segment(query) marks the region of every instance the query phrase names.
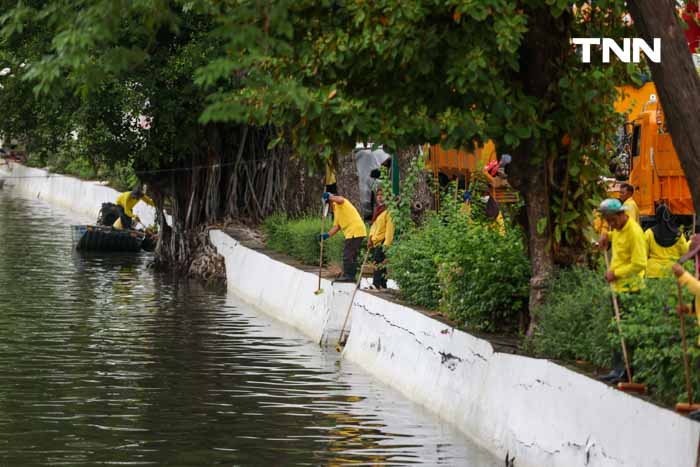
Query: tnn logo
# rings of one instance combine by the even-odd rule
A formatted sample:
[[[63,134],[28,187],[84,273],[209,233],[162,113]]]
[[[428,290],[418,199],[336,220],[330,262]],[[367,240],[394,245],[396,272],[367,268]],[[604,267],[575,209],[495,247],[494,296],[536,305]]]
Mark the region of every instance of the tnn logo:
[[[609,63],[611,51],[624,63],[639,63],[641,60],[641,52],[644,51],[645,55],[653,62],[660,63],[661,59],[661,43],[660,38],[653,38],[653,48],[648,45],[643,39],[637,38],[624,38],[622,48],[613,39],[607,38],[572,38],[573,44],[582,46],[582,63],[590,63],[591,59],[591,46],[595,45],[600,46],[602,40],[602,59],[603,63]]]

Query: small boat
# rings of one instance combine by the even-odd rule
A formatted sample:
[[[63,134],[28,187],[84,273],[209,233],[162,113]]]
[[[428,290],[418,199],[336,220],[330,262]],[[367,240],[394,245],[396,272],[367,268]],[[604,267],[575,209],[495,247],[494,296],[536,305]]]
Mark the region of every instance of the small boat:
[[[72,238],[74,247],[78,250],[119,252],[139,252],[144,246],[145,233],[133,230],[119,230],[109,226],[87,225],[72,225]],[[146,243],[151,244],[150,239]]]

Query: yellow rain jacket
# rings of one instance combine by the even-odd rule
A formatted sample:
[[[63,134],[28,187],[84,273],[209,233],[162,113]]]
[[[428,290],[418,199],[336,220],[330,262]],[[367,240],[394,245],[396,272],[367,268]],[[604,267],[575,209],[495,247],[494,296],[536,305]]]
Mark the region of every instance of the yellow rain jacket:
[[[596,210],[594,214],[593,226],[594,230],[598,235],[600,237],[608,233],[609,227],[607,223],[603,218],[600,213]]]
[[[689,291],[695,296],[696,304],[697,306],[698,300],[700,297],[700,281],[694,278],[691,274],[686,271],[678,280],[679,284],[686,286]],[[696,317],[700,326],[700,307],[696,306],[695,309],[696,313]],[[698,344],[700,347],[700,335],[698,338]]]
[[[333,203],[332,202],[334,215],[334,226],[339,226],[342,231],[344,236],[347,239],[367,236],[366,227],[356,208],[352,205],[348,199],[344,199],[343,204]]]
[[[676,243],[670,247],[662,247],[657,243],[653,234],[652,229],[647,229],[644,234],[646,239],[647,257],[646,277],[651,278],[671,277],[673,275],[671,267],[680,257],[688,251],[689,245],[684,235],[681,235]]]
[[[395,228],[388,210],[384,210],[375,220],[370,229],[369,236],[373,246],[383,245],[385,247],[389,247],[393,243]]]
[[[506,231],[504,218],[501,211],[499,211],[498,215],[495,221],[495,226],[501,236],[506,236]],[[471,218],[471,204],[466,202],[461,206],[461,211]]]
[[[134,217],[133,208],[140,200],[151,206],[155,207],[155,204],[152,199],[145,195],[139,199],[133,198],[130,191],[123,193],[119,195],[116,201],[116,204],[123,207],[125,213],[128,217],[132,218]]]
[[[647,257],[646,244],[644,233],[638,223],[631,222],[629,218],[621,230],[613,230],[609,232],[608,237],[612,245],[612,259],[610,265],[610,270],[614,272],[616,279],[613,283],[613,287],[616,292],[625,292],[636,291],[643,287],[643,280],[647,265]]]
[[[635,220],[637,224],[641,225],[640,218],[640,211],[637,204],[631,196],[623,204],[626,210],[626,214],[631,218]]]
[[[325,185],[332,185],[336,183],[337,181],[335,172],[335,168],[332,161],[328,160],[326,164],[325,173]]]

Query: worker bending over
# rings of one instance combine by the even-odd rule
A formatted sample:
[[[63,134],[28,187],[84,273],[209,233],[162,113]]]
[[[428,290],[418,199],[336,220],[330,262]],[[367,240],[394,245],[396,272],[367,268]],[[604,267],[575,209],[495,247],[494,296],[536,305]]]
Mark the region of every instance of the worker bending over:
[[[634,219],[637,224],[641,225],[640,212],[638,206],[634,200],[633,195],[635,190],[634,186],[628,183],[621,184],[620,199],[623,204],[626,208],[628,217]]]
[[[131,229],[133,221],[139,222],[139,218],[133,212],[133,208],[138,202],[142,201],[155,208],[155,203],[147,196],[143,192],[141,187],[138,186],[131,191],[125,192],[119,195],[116,202],[119,212],[119,220],[115,224],[115,228]]]
[[[372,217],[369,235],[369,246],[371,247],[372,258],[375,264],[375,269],[372,287],[378,289],[387,287],[385,260],[386,260],[385,251],[392,244],[395,230],[393,222],[384,202],[383,191],[380,187],[376,193],[376,200],[377,204]]]
[[[647,264],[646,244],[644,234],[639,224],[633,221],[626,213],[627,207],[622,205],[618,199],[606,199],[599,205],[599,210],[610,229],[607,235],[601,238],[600,247],[603,251],[607,250],[607,244],[611,241],[612,249],[612,258],[608,269],[605,274],[606,281],[610,283],[618,297],[621,314],[630,306],[630,302],[634,296],[644,285],[643,280]],[[622,381],[625,377],[625,368],[620,350],[615,350],[612,356],[613,370],[599,379],[613,384]]]
[[[341,196],[325,192],[322,197],[324,202],[329,202],[332,208],[334,217],[334,225],[328,232],[320,235],[324,240],[331,237],[341,230],[345,238],[344,242],[343,257],[343,275],[336,280],[342,282],[354,282],[357,271],[357,256],[362,244],[363,240],[366,236],[366,227],[360,215],[355,207],[348,200]]]
[[[652,228],[645,230],[645,234],[647,253],[647,261],[646,278],[655,278],[670,277],[672,265],[682,256],[688,251],[688,243],[684,236],[676,225],[672,221],[672,215],[670,210],[665,204],[661,204],[656,208],[655,217],[655,224]]]

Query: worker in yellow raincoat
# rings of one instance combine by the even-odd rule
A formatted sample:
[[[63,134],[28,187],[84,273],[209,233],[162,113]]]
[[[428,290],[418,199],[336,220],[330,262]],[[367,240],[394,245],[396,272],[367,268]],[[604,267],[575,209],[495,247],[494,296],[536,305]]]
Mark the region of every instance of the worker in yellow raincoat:
[[[673,223],[671,212],[665,204],[662,204],[657,207],[655,214],[656,223],[653,227],[645,231],[645,235],[647,252],[647,259],[646,278],[655,278],[670,277],[672,272],[671,267],[682,256],[688,251],[688,242],[677,226]]]
[[[634,190],[635,190],[634,186],[628,183],[621,184],[620,195],[620,199],[625,207],[627,216],[634,220],[637,224],[641,226],[641,222],[640,211],[638,206],[633,198]]]
[[[612,245],[612,258],[608,269],[605,274],[606,281],[611,284],[613,289],[617,293],[621,314],[628,310],[635,295],[644,285],[644,276],[647,264],[647,254],[644,234],[640,226],[627,215],[627,207],[623,206],[619,199],[606,199],[601,204],[598,209],[610,228],[608,234],[601,237],[600,248],[605,252],[609,241]],[[617,349],[613,352],[612,359],[613,367],[612,372],[598,379],[613,384],[622,381],[625,377],[625,369],[621,353]]]
[[[155,207],[155,204],[152,199],[144,194],[141,187],[139,185],[131,191],[125,192],[119,195],[116,202],[119,212],[119,219],[115,222],[114,227],[120,229],[131,229],[134,221],[139,222],[139,218],[133,213],[133,209],[136,204],[142,201],[151,206]]]
[[[385,262],[386,258],[385,253],[386,249],[392,245],[395,232],[395,228],[389,212],[384,202],[383,190],[380,187],[376,192],[376,199],[377,205],[373,213],[369,235],[369,245],[371,249],[372,258],[375,265],[372,288],[379,289],[387,287],[387,283]]]
[[[359,213],[349,200],[341,196],[325,192],[322,197],[323,202],[329,202],[333,210],[334,220],[334,225],[330,230],[319,235],[319,241],[322,237],[325,240],[342,230],[345,239],[343,253],[343,275],[335,280],[339,282],[354,282],[358,267],[357,255],[367,234],[366,227]]]
[[[334,194],[338,193],[337,185],[336,170],[336,163],[334,157],[330,157],[326,162],[325,169],[325,175],[324,179],[325,187],[325,191]]]

